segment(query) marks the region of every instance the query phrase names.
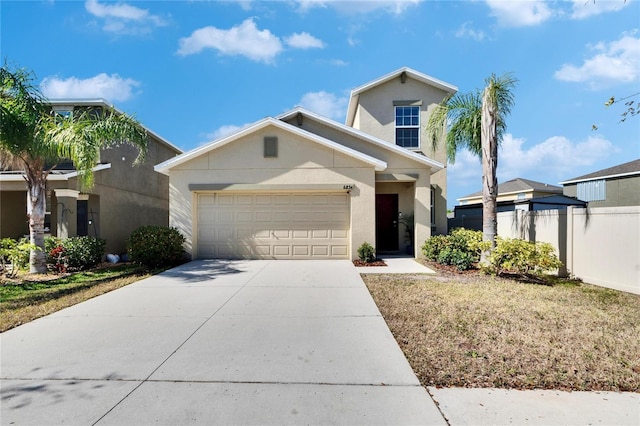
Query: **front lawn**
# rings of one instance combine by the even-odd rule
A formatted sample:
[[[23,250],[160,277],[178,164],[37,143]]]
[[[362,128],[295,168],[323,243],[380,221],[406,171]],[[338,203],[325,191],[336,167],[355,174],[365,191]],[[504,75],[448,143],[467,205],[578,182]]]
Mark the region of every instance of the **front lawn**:
[[[104,268],[100,268],[59,277],[53,276],[36,276],[22,275],[17,279],[3,279],[0,286],[0,332],[4,331],[67,307],[132,283],[150,275],[145,268],[130,264],[123,264]]]
[[[525,283],[473,273],[469,274],[441,273],[437,276],[363,275],[364,280],[388,325],[421,382],[425,386],[491,387],[529,389],[640,391],[640,296],[570,281],[559,281],[552,286]]]

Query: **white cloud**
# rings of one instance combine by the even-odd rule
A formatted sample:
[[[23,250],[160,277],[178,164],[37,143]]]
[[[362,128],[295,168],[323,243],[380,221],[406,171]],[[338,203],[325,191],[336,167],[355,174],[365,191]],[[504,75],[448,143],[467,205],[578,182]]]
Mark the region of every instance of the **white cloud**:
[[[123,78],[116,74],[109,75],[102,73],[93,77],[85,79],[81,79],[74,77],[63,79],[53,76],[44,78],[40,85],[42,93],[48,98],[102,98],[114,102],[122,102],[130,99],[133,95],[133,90],[141,84],[137,81],[129,78]]]
[[[531,26],[540,24],[548,19],[552,16],[552,11],[546,2],[542,1],[518,0],[512,0],[508,1],[502,0],[485,0],[491,11],[491,15],[496,17],[501,25],[510,27]]]
[[[515,138],[510,134],[506,134],[501,145],[499,155],[499,177],[500,181],[521,177],[533,176],[532,179],[537,180],[536,176],[545,176],[555,181],[567,178],[573,174],[571,170],[582,167],[592,165],[609,155],[613,150],[613,144],[608,140],[598,136],[589,136],[585,141],[573,142],[564,136],[554,136],[528,149],[524,148],[525,139]]]
[[[129,5],[125,3],[116,3],[104,4],[100,3],[96,0],[87,0],[85,3],[85,9],[91,14],[96,17],[104,20],[103,30],[114,33],[123,34],[142,34],[151,32],[152,28],[166,25],[166,21],[159,16],[150,14],[148,10]]]
[[[623,34],[621,38],[609,43],[601,42],[589,47],[594,51],[595,55],[585,60],[581,67],[565,63],[559,70],[555,72],[554,77],[559,80],[573,82],[585,82],[593,89],[605,88],[617,84],[634,82],[640,80],[640,44],[640,37],[636,36],[637,31]]]
[[[573,2],[571,18],[576,19],[584,19],[599,14],[618,11],[631,3],[631,0],[599,0],[595,1],[573,0]]]
[[[216,140],[236,132],[248,126],[253,123],[246,123],[240,126],[234,125],[224,125],[220,127],[212,132],[205,134],[206,141],[203,143],[208,143],[208,142]]]
[[[500,183],[519,177],[552,184],[579,174],[578,170],[583,170],[596,164],[614,151],[614,146],[609,140],[596,136],[590,136],[585,141],[574,142],[563,136],[553,136],[540,143],[527,148],[525,139],[514,137],[510,134],[506,134],[499,150],[497,175]],[[464,148],[456,154],[456,163],[448,165],[448,183],[450,190],[454,189],[463,196],[479,191],[482,183],[482,169],[480,159]],[[450,200],[448,204],[455,204],[455,200]]]
[[[329,7],[333,8],[340,13],[348,15],[362,15],[380,11],[386,13],[397,15],[404,13],[407,9],[420,3],[421,0],[397,0],[393,1],[379,0],[354,0],[350,1],[340,0],[296,0],[301,12],[306,12],[313,8],[319,7],[324,8]]]
[[[481,41],[485,39],[486,35],[482,30],[475,30],[472,26],[470,22],[465,22],[456,30],[455,35],[456,37],[463,38],[469,37],[477,41]]]
[[[346,109],[348,101],[347,97],[339,97],[334,94],[323,91],[306,93],[300,100],[299,105],[311,111],[326,117],[339,121],[344,120],[346,113]]]
[[[314,48],[324,48],[325,44],[321,40],[316,38],[310,34],[306,32],[300,33],[295,33],[290,36],[285,38],[287,45],[293,48],[305,49]]]
[[[270,63],[283,49],[280,39],[268,30],[259,30],[251,17],[239,25],[226,30],[210,26],[195,30],[189,37],[181,38],[179,42],[180,47],[177,53],[184,56],[198,53],[208,48],[219,51],[223,55],[240,55],[255,61]]]

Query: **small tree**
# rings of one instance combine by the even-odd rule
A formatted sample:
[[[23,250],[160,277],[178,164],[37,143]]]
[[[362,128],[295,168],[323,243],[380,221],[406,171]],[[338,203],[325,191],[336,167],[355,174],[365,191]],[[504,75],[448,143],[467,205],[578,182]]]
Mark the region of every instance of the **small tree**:
[[[93,168],[99,159],[101,149],[122,144],[129,144],[138,148],[138,156],[134,164],[140,163],[145,157],[147,146],[147,132],[133,117],[118,113],[113,109],[75,111],[69,116],[56,115],[51,109],[47,101],[33,84],[34,74],[23,69],[10,70],[6,64],[0,70],[0,151],[3,166],[22,167],[27,188],[27,214],[31,244],[39,249],[30,250],[30,273],[46,273],[44,243],[44,223],[46,204],[46,183],[49,174],[60,161],[72,160],[78,173],[79,190],[89,190],[93,184]]]

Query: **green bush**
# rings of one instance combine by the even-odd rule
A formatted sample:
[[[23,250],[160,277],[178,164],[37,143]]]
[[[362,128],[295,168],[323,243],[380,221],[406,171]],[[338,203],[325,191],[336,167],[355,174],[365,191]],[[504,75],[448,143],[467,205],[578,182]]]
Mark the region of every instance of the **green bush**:
[[[177,265],[183,260],[183,245],[185,241],[184,237],[176,228],[150,225],[141,227],[135,230],[131,235],[127,243],[127,251],[132,261],[146,266],[152,268]]]
[[[427,259],[431,260],[444,265],[454,265],[460,270],[470,269],[473,265],[479,261],[481,251],[486,244],[482,242],[482,232],[470,230],[462,228],[458,228],[451,231],[450,235],[436,235],[427,240],[422,247],[423,253]]]
[[[68,269],[81,270],[92,267],[101,262],[104,254],[105,244],[105,240],[89,236],[83,236],[81,237],[72,237],[64,239],[53,237],[49,237],[45,238],[45,248],[47,265],[51,268],[59,272],[64,272]]]
[[[560,268],[562,263],[555,254],[555,250],[551,244],[543,242],[534,243],[519,239],[504,239],[498,238],[496,242],[496,247],[489,257],[489,265],[485,268],[489,273],[501,274],[506,272],[520,274],[524,275],[529,274],[540,274]]]
[[[0,241],[0,262],[3,271],[8,269],[6,267],[9,262],[11,265],[11,271],[7,271],[9,276],[15,276],[19,270],[25,269],[29,265],[30,253],[31,249],[38,250],[38,248],[33,244],[31,244],[27,238],[23,238],[18,241],[10,238],[5,238]]]
[[[375,261],[376,257],[375,251],[374,247],[369,244],[368,242],[364,242],[357,250],[359,258],[362,261],[368,263]]]

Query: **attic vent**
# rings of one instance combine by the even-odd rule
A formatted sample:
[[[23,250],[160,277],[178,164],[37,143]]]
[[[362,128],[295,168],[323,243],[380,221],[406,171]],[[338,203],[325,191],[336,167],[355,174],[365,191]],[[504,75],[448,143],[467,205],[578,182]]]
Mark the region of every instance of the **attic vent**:
[[[405,71],[403,71],[400,75],[400,79],[402,84],[404,84],[406,82],[406,78],[407,76]]]
[[[277,137],[264,137],[264,157],[267,158],[274,158],[278,156],[278,141]]]

